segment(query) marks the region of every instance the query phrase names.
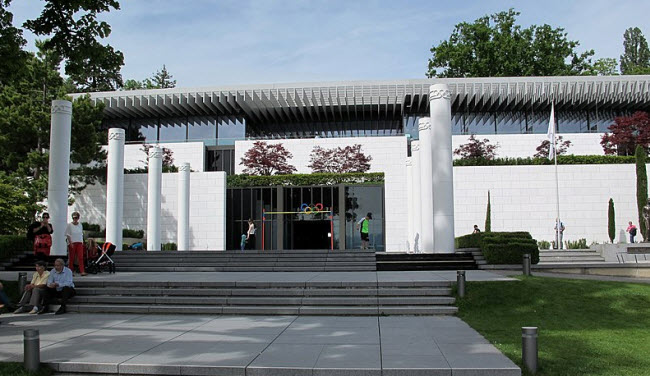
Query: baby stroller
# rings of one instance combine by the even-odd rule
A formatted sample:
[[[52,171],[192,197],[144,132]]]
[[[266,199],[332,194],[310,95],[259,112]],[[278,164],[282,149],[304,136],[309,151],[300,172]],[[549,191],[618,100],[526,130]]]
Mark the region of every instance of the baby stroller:
[[[101,247],[98,244],[97,247],[96,258],[90,260],[87,270],[89,273],[96,274],[106,270],[110,273],[115,273],[115,264],[111,257],[114,253],[116,249],[115,245],[109,242],[105,242]]]

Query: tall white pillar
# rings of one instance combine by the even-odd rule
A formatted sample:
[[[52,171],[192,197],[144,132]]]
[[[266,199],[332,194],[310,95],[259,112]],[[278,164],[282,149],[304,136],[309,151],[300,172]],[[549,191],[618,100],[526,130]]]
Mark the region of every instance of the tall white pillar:
[[[178,244],[177,249],[180,251],[185,251],[190,250],[189,233],[190,207],[190,163],[184,163],[179,167],[178,178],[178,232],[177,237]]]
[[[161,250],[161,203],[162,169],[162,148],[155,146],[149,149],[148,172],[148,181],[147,224],[147,250],[152,251]]]
[[[410,214],[414,225],[414,233],[411,239],[413,246],[413,250],[417,253],[421,252],[421,239],[422,227],[421,216],[420,193],[421,182],[420,165],[420,141],[412,141],[411,145],[413,182],[411,194],[413,198],[414,211]]]
[[[429,94],[430,106],[430,115],[432,127],[432,137],[435,144],[433,151],[433,182],[435,186],[434,205],[434,235],[436,252],[445,253],[454,253],[454,213],[453,180],[452,142],[451,119],[451,93],[447,84],[436,84],[430,86]]]
[[[415,233],[414,229],[413,210],[413,193],[412,195],[413,187],[413,178],[412,157],[406,157],[406,167],[407,179],[406,183],[407,205],[408,221],[407,219],[408,227],[407,238],[407,242],[406,246],[409,253],[413,252],[413,244]]]
[[[68,202],[69,171],[71,136],[72,102],[63,100],[53,100],[51,110],[51,123],[48,180],[48,211],[50,215],[50,221],[53,227],[51,255],[67,255],[67,248],[64,234],[67,224]]]
[[[108,132],[107,180],[106,207],[106,241],[113,243],[117,250],[122,250],[123,237],[122,236],[123,203],[124,187],[124,154],[125,130],[118,128],[111,128]]]
[[[419,120],[420,162],[421,183],[420,194],[421,218],[422,227],[421,240],[421,250],[425,253],[432,253],[436,252],[434,244],[434,197],[432,172],[433,160],[433,142],[430,118],[422,116]]]

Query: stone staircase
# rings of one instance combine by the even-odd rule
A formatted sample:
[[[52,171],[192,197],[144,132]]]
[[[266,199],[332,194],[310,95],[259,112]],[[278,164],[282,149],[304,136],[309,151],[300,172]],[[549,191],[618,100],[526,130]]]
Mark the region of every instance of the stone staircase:
[[[545,250],[540,250],[540,260],[538,265],[572,264],[604,263],[605,259],[597,251],[588,249],[565,249],[561,250],[553,249],[549,249]]]
[[[68,304],[69,312],[94,313],[102,312],[109,313],[219,314],[246,315],[343,315],[366,316],[389,315],[448,315],[456,313],[455,298],[451,297],[451,282],[445,281],[329,281],[297,282],[285,281],[191,282],[187,281],[167,282],[107,281],[77,279],[76,284],[77,295]]]
[[[476,270],[477,266],[471,253],[467,252],[458,252],[451,254],[438,254],[422,253],[418,254],[400,253],[382,253],[376,253],[377,267],[378,271],[422,270]]]
[[[179,272],[184,271],[203,272],[226,271],[230,272],[243,271],[257,271],[261,272],[278,271],[376,271],[375,251],[347,250],[343,251],[317,250],[291,250],[289,251],[182,251],[161,251],[157,252],[137,251],[126,251],[116,252],[113,256],[118,272]]]

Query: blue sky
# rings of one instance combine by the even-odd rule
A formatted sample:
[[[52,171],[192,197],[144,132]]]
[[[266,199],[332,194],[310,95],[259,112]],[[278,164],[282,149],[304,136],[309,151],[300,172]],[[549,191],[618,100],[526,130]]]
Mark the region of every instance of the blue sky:
[[[180,87],[190,87],[295,82],[424,78],[431,46],[448,38],[455,24],[513,7],[522,13],[519,19],[520,25],[545,24],[564,28],[571,39],[580,41],[579,51],[594,49],[597,57],[619,57],[622,52],[623,31],[630,26],[640,26],[646,38],[650,37],[647,16],[650,12],[650,1],[606,1],[602,0],[558,1],[357,1],[241,0],[229,1],[189,0],[182,1],[158,0],[121,0],[121,9],[102,17],[111,24],[113,32],[107,41],[125,54],[124,79],[145,79],[165,64]],[[38,17],[44,3],[36,0],[14,0],[10,8],[19,26],[26,19]],[[33,49],[33,35],[27,32],[28,49]]]

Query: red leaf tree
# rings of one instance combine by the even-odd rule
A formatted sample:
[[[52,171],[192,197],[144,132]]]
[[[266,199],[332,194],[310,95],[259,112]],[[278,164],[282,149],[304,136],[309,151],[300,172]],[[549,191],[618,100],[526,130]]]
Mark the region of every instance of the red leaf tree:
[[[494,159],[496,155],[496,150],[500,147],[498,143],[496,144],[490,144],[487,138],[482,140],[476,139],[474,134],[471,134],[468,143],[461,145],[456,149],[454,150],[454,154],[459,156],[463,159],[476,159],[480,158],[490,160]]]
[[[287,160],[292,158],[292,154],[283,147],[281,143],[275,144],[267,144],[266,142],[256,141],[253,145],[245,154],[240,163],[246,167],[243,171],[244,174],[257,175],[290,174],[296,171],[296,168],[288,163]]]
[[[319,146],[314,147],[310,155],[310,163],[308,166],[316,173],[340,173],[367,172],[370,168],[371,156],[366,156],[361,150],[361,144],[356,144],[343,148],[339,147],[331,149],[326,149]]]
[[[638,111],[631,116],[623,117],[618,117],[614,119],[614,123],[607,128],[612,132],[602,135],[601,144],[606,155],[610,155],[614,154],[621,155],[634,155],[636,146],[639,145],[647,150],[650,143],[650,118],[647,112]]]
[[[162,165],[165,167],[169,167],[173,166],[174,159],[173,156],[173,151],[170,149],[162,147],[163,154],[162,159]],[[147,144],[143,144],[140,150],[144,152],[146,156],[146,158],[143,162],[148,165],[149,154],[149,150],[153,147],[153,145]]]
[[[557,155],[562,155],[566,154],[567,150],[571,145],[571,141],[567,140],[563,140],[563,136],[556,136],[556,151]],[[548,158],[549,154],[550,142],[549,140],[545,140],[536,148],[536,152],[533,157],[538,158]]]

